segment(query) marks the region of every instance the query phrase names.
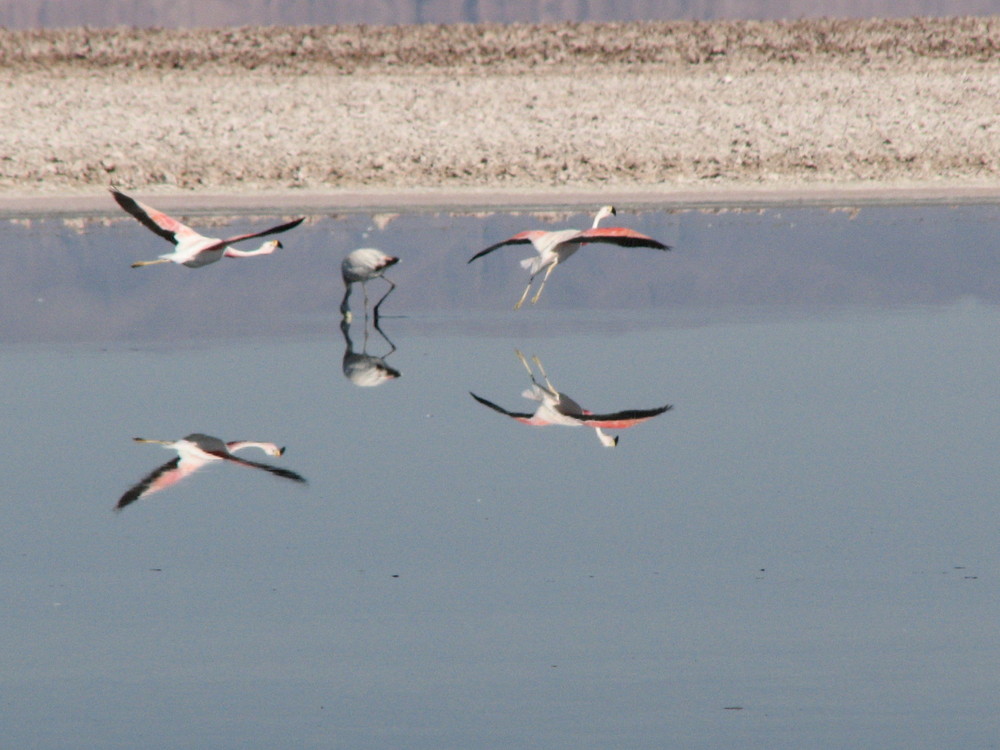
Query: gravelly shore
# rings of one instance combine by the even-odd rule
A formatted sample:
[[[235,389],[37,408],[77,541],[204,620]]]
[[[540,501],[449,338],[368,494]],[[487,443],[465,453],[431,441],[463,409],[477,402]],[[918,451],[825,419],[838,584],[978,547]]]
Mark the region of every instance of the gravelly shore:
[[[284,28],[174,31],[125,29],[0,32],[0,197],[88,193],[111,182],[147,193],[245,193],[254,191],[545,190],[734,190],[759,187],[871,186],[993,190],[1000,182],[1000,18],[764,22]]]

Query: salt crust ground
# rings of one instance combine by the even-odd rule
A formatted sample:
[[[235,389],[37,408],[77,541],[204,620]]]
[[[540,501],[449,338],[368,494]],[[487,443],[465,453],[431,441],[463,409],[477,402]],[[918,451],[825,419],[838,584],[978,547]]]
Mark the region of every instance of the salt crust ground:
[[[0,211],[10,213],[107,206],[104,187],[111,182],[171,204],[253,209],[286,205],[507,207],[604,201],[709,205],[718,202],[924,200],[995,200],[1000,194],[1000,18],[900,20],[502,26],[347,27],[173,31],[128,29],[0,32]]]

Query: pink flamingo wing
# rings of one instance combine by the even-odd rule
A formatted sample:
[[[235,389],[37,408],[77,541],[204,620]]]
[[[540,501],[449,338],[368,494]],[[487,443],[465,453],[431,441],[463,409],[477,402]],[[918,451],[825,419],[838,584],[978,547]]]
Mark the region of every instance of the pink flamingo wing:
[[[198,232],[170,216],[156,209],[137,202],[139,206],[145,210],[151,221],[164,230],[173,234],[178,238],[182,239],[190,237],[198,237],[202,236]]]
[[[646,421],[653,417],[644,417],[635,419],[610,420],[590,419],[581,420],[582,424],[588,427],[594,427],[608,429],[626,429]]]
[[[307,480],[302,476],[291,470],[273,466],[269,464],[245,459],[229,454],[214,454],[227,461],[244,466],[263,470],[277,476],[295,481],[301,483],[306,484]]]
[[[194,230],[166,214],[136,200],[112,187],[110,190],[114,199],[119,206],[147,228],[167,240],[175,244],[184,239],[201,236]]]
[[[296,227],[304,221],[305,217],[301,217],[297,219],[262,231],[237,235],[223,240],[219,240],[219,245],[226,245],[253,238],[284,232]]]
[[[515,235],[505,240],[490,246],[479,252],[467,261],[469,263],[497,249],[508,245],[531,244],[540,237],[548,233],[543,230],[526,230]]]
[[[640,410],[629,410],[607,414],[594,414],[588,411],[579,421],[586,426],[610,429],[625,429],[641,423],[672,409],[672,405],[665,406],[652,409]]]
[[[158,467],[123,494],[115,508],[119,511],[136,500],[164,489],[175,484],[204,465],[204,461],[182,461],[179,456]]]
[[[626,247],[647,247],[655,249],[669,250],[670,246],[634,230],[622,227],[598,227],[580,231],[578,238],[569,241],[576,242],[601,242]]]

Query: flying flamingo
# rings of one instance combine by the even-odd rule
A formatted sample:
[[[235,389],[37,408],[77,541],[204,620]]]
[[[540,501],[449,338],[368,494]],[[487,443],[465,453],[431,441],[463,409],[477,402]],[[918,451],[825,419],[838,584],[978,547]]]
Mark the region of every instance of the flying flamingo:
[[[180,264],[192,268],[196,268],[219,261],[223,256],[240,258],[273,253],[275,249],[283,247],[278,240],[264,242],[258,249],[251,251],[240,251],[228,245],[241,241],[287,231],[299,225],[305,217],[259,232],[242,234],[224,239],[206,237],[171,217],[124,194],[115,187],[110,188],[114,201],[147,228],[175,245],[175,250],[152,261],[140,261],[132,264],[133,268],[168,262]]]
[[[140,498],[171,486],[211,462],[222,460],[267,471],[280,477],[303,483],[307,482],[301,475],[289,470],[235,456],[234,452],[247,448],[257,448],[272,456],[282,456],[285,449],[269,442],[245,441],[224,442],[218,438],[200,433],[193,433],[179,440],[173,441],[134,438],[135,442],[160,444],[169,449],[177,451],[178,456],[157,468],[124,493],[114,509],[119,511]]]
[[[380,305],[395,288],[395,284],[390,280],[384,277],[384,272],[399,261],[398,257],[390,256],[377,249],[371,248],[362,248],[353,251],[344,259],[341,266],[342,276],[345,286],[345,292],[340,309],[343,316],[349,321],[351,317],[349,306],[349,297],[354,283],[360,282],[363,288],[366,314],[368,302],[366,283],[370,280],[380,277],[389,284],[389,288],[376,304],[373,309],[375,319],[378,319]]]
[[[669,246],[633,230],[620,227],[599,228],[600,220],[617,213],[613,206],[607,205],[598,210],[591,229],[581,230],[568,229],[554,231],[528,230],[486,248],[469,259],[469,263],[503,246],[525,244],[532,244],[539,255],[520,261],[521,266],[530,272],[529,282],[514,309],[519,309],[525,301],[535,277],[541,270],[546,269],[542,282],[532,300],[532,305],[538,301],[548,277],[557,265],[571,256],[585,243],[604,243],[627,247],[645,247],[669,251]]]
[[[645,410],[626,410],[612,413],[598,414],[583,409],[575,400],[556,390],[549,380],[538,357],[532,357],[544,381],[544,385],[538,382],[530,365],[522,353],[516,349],[516,354],[531,377],[531,387],[521,395],[528,399],[538,401],[539,405],[533,413],[509,411],[473,393],[469,393],[477,402],[527,425],[536,426],[558,425],[575,427],[586,426],[594,429],[601,444],[606,447],[615,447],[620,437],[608,435],[603,429],[625,429],[646,421],[671,409],[671,405]]]

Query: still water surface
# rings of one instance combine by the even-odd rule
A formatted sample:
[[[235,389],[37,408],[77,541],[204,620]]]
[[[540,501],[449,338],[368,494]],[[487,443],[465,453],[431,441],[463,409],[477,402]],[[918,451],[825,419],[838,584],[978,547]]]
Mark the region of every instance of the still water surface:
[[[312,215],[272,257],[224,261],[202,269],[128,266],[168,250],[164,242],[109,206],[108,219],[10,221],[0,226],[0,375],[2,382],[0,589],[5,605],[0,656],[0,742],[4,747],[447,748],[988,747],[996,744],[1000,605],[997,513],[1000,343],[1000,262],[996,206],[619,213],[618,221],[674,245],[672,253],[587,247],[554,272],[538,305],[513,312],[524,283],[523,248],[508,248],[467,266],[473,253],[526,227],[586,226],[586,215]],[[287,446],[280,458],[249,449],[238,455],[300,473],[306,483],[219,461],[114,513],[123,492],[174,455],[131,438],[175,439],[196,432]],[[339,261],[349,249],[370,244],[402,257],[378,331],[359,313],[347,331],[341,329]],[[473,398],[529,416],[539,407],[526,364],[584,409],[601,414],[672,407],[632,427],[604,430],[621,441],[606,449],[592,427],[523,425]],[[190,218],[221,234],[265,227],[277,217]],[[381,363],[399,373],[367,388],[346,376]]]

